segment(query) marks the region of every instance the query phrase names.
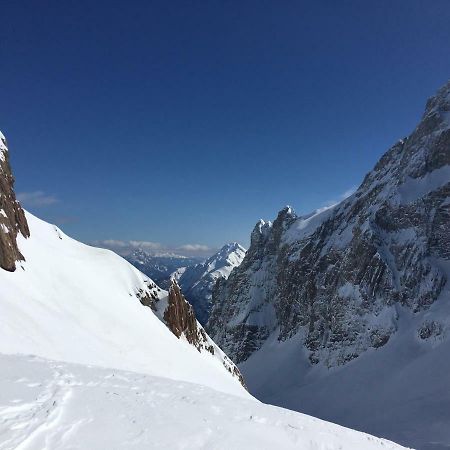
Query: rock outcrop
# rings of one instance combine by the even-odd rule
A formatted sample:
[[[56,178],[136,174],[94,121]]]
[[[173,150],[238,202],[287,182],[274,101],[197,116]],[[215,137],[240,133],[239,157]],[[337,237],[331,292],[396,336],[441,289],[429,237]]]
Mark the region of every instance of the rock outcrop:
[[[208,343],[207,336],[203,328],[198,325],[193,308],[185,299],[176,281],[173,281],[170,287],[168,297],[168,303],[163,316],[165,322],[174,335],[179,338],[183,335],[189,343],[193,345],[199,350],[204,348],[214,355],[214,347]]]
[[[168,294],[167,301],[156,305],[156,309],[157,315],[162,316],[162,320],[177,338],[184,338],[187,342],[195,347],[199,352],[206,351],[218,358],[226,369],[235,377],[239,380],[241,384],[245,387],[245,383],[241,373],[237,367],[209,337],[202,326],[197,321],[193,307],[184,297],[176,280],[172,280]]]
[[[288,207],[282,210],[273,223],[260,221],[252,232],[251,245],[241,265],[232,272],[228,280],[220,280],[213,292],[213,310],[206,328],[211,336],[236,363],[244,361],[272,335],[281,342],[297,335],[312,364],[321,363],[329,367],[344,364],[369,349],[383,347],[399,327],[399,307],[405,307],[417,314],[423,314],[438,300],[449,301],[448,279],[450,275],[450,83],[447,83],[427,104],[422,120],[409,137],[399,141],[381,158],[354,194],[337,205],[317,211],[309,216],[299,217]],[[448,325],[442,323],[442,317],[429,318],[417,332],[423,338],[443,331]]]
[[[9,154],[5,137],[0,132],[0,267],[5,270],[13,272],[16,268],[16,262],[25,260],[19,249],[17,243],[17,236],[19,232],[26,238],[30,236],[30,233],[24,212],[19,203],[16,199],[13,187],[14,181],[9,162]]]

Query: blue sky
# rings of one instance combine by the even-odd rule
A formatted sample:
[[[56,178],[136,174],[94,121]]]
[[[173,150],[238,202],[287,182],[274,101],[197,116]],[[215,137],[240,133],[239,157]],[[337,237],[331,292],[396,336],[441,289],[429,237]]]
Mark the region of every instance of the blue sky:
[[[58,224],[70,235],[86,242],[104,239],[150,241],[160,248],[182,249],[187,245],[198,245],[201,253],[231,240],[248,244],[249,233],[259,218],[272,219],[286,203],[302,214],[335,200],[359,183],[389,146],[412,130],[422,113],[426,99],[450,77],[450,1],[415,1],[240,1],[106,2],[99,1],[27,2],[5,0],[1,6],[0,53],[2,64],[0,72],[0,128],[8,138],[17,189],[26,207],[40,217]]]

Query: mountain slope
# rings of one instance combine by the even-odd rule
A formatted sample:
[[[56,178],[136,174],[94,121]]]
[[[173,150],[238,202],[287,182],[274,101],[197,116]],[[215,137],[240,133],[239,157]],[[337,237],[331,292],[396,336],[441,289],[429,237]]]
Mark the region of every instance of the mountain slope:
[[[7,253],[0,246],[0,259],[11,263],[6,270],[0,270],[0,352],[31,354],[58,360],[118,368],[202,384],[237,395],[249,396],[241,384],[239,371],[210,339],[194,317],[178,332],[166,320],[166,308],[171,305],[182,313],[188,310],[179,306],[184,304],[184,298],[171,296],[162,290],[151,280],[113,252],[88,246],[73,240],[56,227],[46,223],[23,211],[13,195],[13,179],[9,166],[5,141],[2,139],[2,177],[0,185],[1,215],[10,226],[1,226],[0,231],[1,240],[20,252]],[[196,336],[195,342],[188,342],[186,335]],[[11,254],[15,254],[15,260],[7,258]]]
[[[274,448],[312,450],[322,449],[333,450],[401,450],[398,445],[293,412],[262,404],[252,399],[246,399],[219,392],[204,386],[129,372],[63,363],[23,356],[6,356],[0,354],[0,450],[19,449],[23,450],[47,448],[84,449],[208,449],[270,449]]]
[[[123,259],[112,252],[87,246],[68,237],[56,227],[22,211],[13,194],[13,177],[8,175],[0,184],[3,214],[12,228],[0,227],[3,240],[19,250],[11,265],[0,271],[0,373],[0,449],[107,448],[272,448],[276,444],[284,448],[327,449],[396,449],[400,447],[395,444],[302,415],[260,404],[244,389],[239,371],[207,335],[195,318],[192,306],[185,300],[175,280],[167,293]],[[0,257],[5,260],[5,248],[0,246]]]
[[[283,209],[273,223],[260,221],[252,232],[251,245],[241,265],[217,285],[213,295],[214,306],[207,328],[211,335],[244,370],[250,390],[278,404],[301,409],[315,402],[305,398],[312,392],[318,396],[331,380],[312,385],[318,372],[332,378],[345,367],[346,376],[364,384],[365,379],[356,375],[361,365],[394,377],[389,364],[378,367],[382,360],[372,355],[389,354],[395,348],[404,369],[433,348],[446,341],[450,322],[449,305],[450,247],[450,82],[427,102],[424,116],[411,135],[395,144],[379,161],[354,194],[339,204],[300,218],[288,207]],[[327,417],[330,410],[341,409],[332,419],[366,430],[374,417],[370,415],[364,423],[364,405],[349,411],[342,400],[355,398],[355,392],[350,384],[343,384],[341,402],[335,402],[336,396],[323,397],[323,402],[316,402],[313,410],[322,417]],[[385,385],[383,378],[372,380],[366,399],[387,398],[385,408],[389,409],[392,398],[384,397]],[[275,360],[282,368],[270,379],[262,371],[273,366]],[[394,435],[390,427],[378,431],[388,437],[401,436],[401,427]],[[430,443],[434,437],[431,429],[424,429],[423,439]],[[425,386],[411,386],[419,398],[425,394]],[[415,437],[402,435],[405,442],[414,444]],[[404,431],[411,431],[405,414]],[[395,400],[401,403],[409,401],[406,396]],[[424,378],[424,385],[434,381]],[[443,426],[450,426],[447,417]]]
[[[187,267],[183,270],[176,271],[173,276],[178,282],[190,303],[193,305],[196,315],[200,323],[204,325],[208,319],[211,307],[212,290],[216,282],[220,278],[227,279],[232,270],[241,263],[245,255],[245,249],[237,243],[233,242],[225,245],[215,254],[202,263]]]
[[[307,352],[302,352],[298,336],[282,343],[275,339],[266,341],[262,348],[240,365],[241,371],[250,388],[251,393],[262,401],[294,410],[378,436],[384,437],[419,450],[448,450],[450,441],[450,389],[449,384],[450,363],[448,357],[450,346],[448,341],[439,344],[435,342],[424,343],[419,339],[411,339],[411,327],[421,321],[405,309],[400,312],[401,318],[398,331],[382,349],[371,349],[345,365],[328,369],[321,365],[310,366]]]
[[[1,300],[0,309],[2,324],[0,331],[0,352],[33,354],[53,359],[131,370],[199,383],[238,394],[242,391],[240,384],[223,367],[219,348],[214,356],[207,352],[200,352],[184,339],[177,339],[151,309],[143,305],[158,307],[167,303],[167,292],[160,289],[148,278],[120,257],[110,251],[87,246],[68,237],[56,227],[48,224],[26,212],[31,235],[28,239],[18,238],[19,247],[26,260],[22,262],[15,272],[0,271]]]

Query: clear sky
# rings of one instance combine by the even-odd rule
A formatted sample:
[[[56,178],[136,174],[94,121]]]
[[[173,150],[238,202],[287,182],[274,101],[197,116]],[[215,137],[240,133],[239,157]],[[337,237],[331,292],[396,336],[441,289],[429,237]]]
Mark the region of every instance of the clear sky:
[[[17,190],[26,207],[42,218],[57,223],[71,236],[87,242],[105,239],[151,241],[169,248],[198,244],[213,248],[232,240],[248,245],[249,233],[259,218],[272,219],[286,203],[302,214],[335,200],[357,185],[389,146],[412,130],[422,113],[426,99],[450,77],[450,2],[446,0],[308,1],[65,1],[1,1],[0,50],[0,128],[8,138]]]

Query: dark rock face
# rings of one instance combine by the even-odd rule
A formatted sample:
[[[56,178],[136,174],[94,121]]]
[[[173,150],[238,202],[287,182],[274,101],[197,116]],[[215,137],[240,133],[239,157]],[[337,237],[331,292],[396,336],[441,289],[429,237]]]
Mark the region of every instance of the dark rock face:
[[[199,351],[204,348],[211,353],[214,354],[214,350],[213,346],[207,343],[207,337],[205,331],[197,325],[197,322],[193,308],[185,299],[177,283],[173,281],[169,290],[167,309],[166,307],[163,317],[169,329],[179,338],[184,335],[189,343],[195,346]]]
[[[238,368],[214,343],[209,337],[203,328],[197,321],[193,308],[186,300],[181,292],[180,288],[175,280],[173,280],[169,290],[167,305],[163,313],[163,319],[167,326],[177,338],[183,337],[200,352],[207,351],[221,360],[224,367],[245,387],[245,382]]]
[[[213,309],[207,328],[210,335],[236,362],[243,362],[274,333],[280,341],[299,334],[312,364],[323,363],[329,367],[347,363],[369,348],[379,348],[387,343],[398,327],[398,307],[403,306],[417,313],[424,312],[444,294],[450,267],[450,85],[448,82],[428,103],[422,120],[410,136],[398,142],[383,156],[353,195],[337,205],[309,216],[297,217],[290,208],[283,209],[273,223],[260,221],[252,232],[251,245],[241,265],[231,273],[229,278],[218,283],[213,292]],[[430,334],[436,334],[436,326],[418,331],[423,340]]]
[[[139,289],[135,294],[138,299],[143,306],[150,307],[155,313],[157,310],[157,303],[159,300],[159,293],[161,293],[161,289],[152,281],[148,279],[144,281],[145,285],[145,289]]]
[[[8,271],[14,271],[16,268],[16,262],[25,260],[17,245],[17,236],[19,232],[26,238],[30,236],[30,233],[24,212],[19,203],[16,199],[13,187],[14,181],[9,162],[9,155],[6,140],[0,132],[0,267]]]

